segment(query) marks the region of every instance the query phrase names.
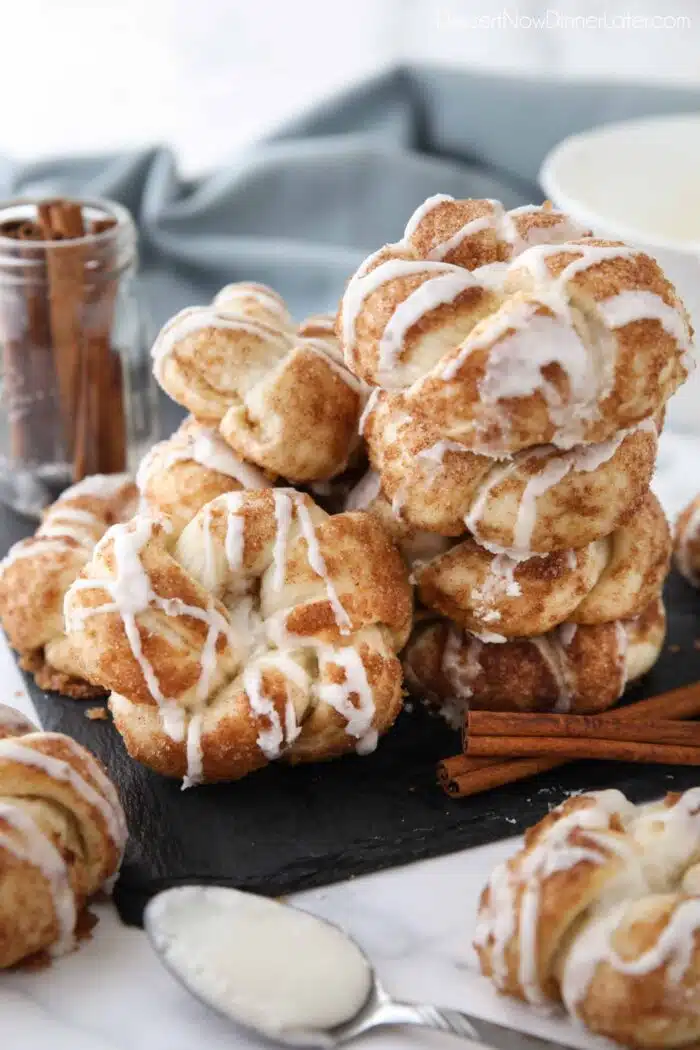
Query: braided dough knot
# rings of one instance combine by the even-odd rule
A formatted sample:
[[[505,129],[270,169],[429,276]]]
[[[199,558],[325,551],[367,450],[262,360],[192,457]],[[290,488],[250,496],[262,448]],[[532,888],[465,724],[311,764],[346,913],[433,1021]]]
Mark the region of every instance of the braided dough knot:
[[[657,596],[635,618],[590,624],[563,623],[544,635],[493,641],[491,636],[477,637],[445,619],[428,618],[416,625],[403,657],[407,683],[439,709],[440,713],[456,728],[461,728],[467,707],[500,711],[550,711],[592,713],[609,709],[622,695],[627,684],[643,676],[658,659],[665,636],[666,620],[663,602]]]
[[[382,490],[391,502],[395,514],[412,527],[446,536],[460,536],[467,528],[479,543],[493,549],[540,553],[584,546],[622,525],[647,490],[654,470],[661,419],[648,418],[603,442],[562,450],[552,445],[538,445],[500,461],[473,451],[458,442],[441,438],[438,430],[418,417],[399,411],[400,399],[382,392],[374,401],[364,427],[372,464],[380,476]]]
[[[533,207],[506,214],[496,201],[458,201],[439,196],[426,202],[409,221],[403,240],[370,256],[349,282],[339,311],[338,330],[348,363],[363,380],[391,391],[390,404],[435,426],[442,440],[459,442],[474,451],[502,457],[535,445],[552,444],[568,450],[578,443],[601,442],[657,412],[687,376],[692,333],[686,313],[673,288],[652,258],[621,243],[585,237],[560,212]]]
[[[393,722],[401,706],[401,668],[395,654],[405,642],[411,625],[411,593],[403,563],[378,521],[372,515],[346,514],[329,517],[307,496],[291,489],[227,493],[204,506],[178,537],[161,522],[142,516],[109,532],[66,597],[66,625],[89,678],[113,690],[112,711],[132,755],[158,771],[195,780],[236,779],[280,756],[292,762],[329,758],[355,749],[370,750]]]
[[[15,544],[0,565],[0,615],[4,629],[13,647],[21,654],[23,667],[33,671],[40,688],[60,690],[68,695],[79,697],[94,695],[95,690],[80,680],[80,668],[65,634],[63,615],[63,599],[68,588],[88,560],[94,546],[112,524],[129,516],[135,507],[137,491],[127,475],[94,475],[69,488],[45,511],[42,522],[34,535]]]
[[[357,423],[362,407],[362,384],[346,369],[335,339],[323,317],[312,317],[295,332],[283,303],[273,291],[260,285],[228,285],[209,306],[184,309],[165,325],[153,346],[154,372],[163,389],[201,423],[216,428],[238,456],[272,475],[300,482],[327,479],[343,470],[356,442]]]
[[[482,970],[503,991],[532,1003],[562,1000],[570,1012],[595,1032],[631,1046],[674,1047],[695,1043],[700,1035],[700,898],[692,894],[700,851],[700,788],[669,796],[662,802],[636,807],[616,790],[568,799],[526,834],[524,847],[494,871],[482,895],[475,944]]]
[[[11,965],[30,954],[47,949],[56,955],[72,948],[77,916],[87,897],[95,893],[118,869],[126,839],[125,819],[116,792],[99,762],[74,740],[61,734],[41,732],[11,709],[0,704],[0,868],[4,877],[0,881],[0,968]]]
[[[171,437],[154,445],[141,462],[136,475],[136,482],[144,507],[155,516],[166,516],[178,534],[204,505],[220,495],[245,489],[263,489],[272,485],[272,481],[264,472],[239,458],[214,429],[202,425],[189,416]]]

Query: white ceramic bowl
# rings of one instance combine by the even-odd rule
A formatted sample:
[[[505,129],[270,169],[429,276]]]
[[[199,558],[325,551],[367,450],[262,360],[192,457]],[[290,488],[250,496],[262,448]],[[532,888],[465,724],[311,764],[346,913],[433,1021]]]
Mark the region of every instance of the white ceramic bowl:
[[[540,181],[547,197],[597,234],[636,245],[656,257],[687,306],[696,332],[696,344],[700,338],[700,114],[649,118],[607,125],[565,139],[547,156],[540,171]],[[669,426],[700,433],[700,369],[699,367],[670,403],[667,419]]]

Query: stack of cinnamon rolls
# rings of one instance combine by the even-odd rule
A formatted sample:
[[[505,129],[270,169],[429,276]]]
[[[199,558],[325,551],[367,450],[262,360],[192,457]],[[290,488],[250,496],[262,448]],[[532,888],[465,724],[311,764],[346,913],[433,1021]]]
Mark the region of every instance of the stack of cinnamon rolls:
[[[403,239],[372,254],[349,281],[338,312],[294,323],[282,298],[265,286],[243,282],[223,288],[210,305],[184,310],[164,326],[153,348],[154,372],[162,388],[190,414],[175,435],[154,447],[139,467],[134,487],[127,478],[91,479],[68,491],[47,514],[36,536],[13,548],[0,567],[0,611],[5,631],[41,684],[78,696],[108,691],[114,720],[132,755],[155,770],[194,782],[238,778],[275,760],[310,761],[373,748],[401,709],[404,680],[454,713],[466,703],[497,708],[603,709],[655,661],[665,633],[661,592],[671,545],[665,518],[649,489],[665,402],[686,377],[692,336],[685,311],[657,264],[642,252],[592,238],[548,205],[505,211],[498,202],[437,197],[427,200],[409,220]]]
[[[656,262],[638,250],[594,238],[547,205],[506,211],[495,201],[460,201],[440,195],[425,202],[409,220],[402,240],[369,256],[348,284],[337,327],[348,365],[372,389],[362,421],[372,472],[350,497],[352,505],[375,509],[412,561],[412,575],[422,611],[403,658],[408,680],[458,718],[463,704],[500,709],[602,710],[616,701],[628,681],[646,672],[659,654],[666,626],[661,593],[670,555],[670,536],[662,510],[649,488],[666,400],[686,378],[692,334],[684,308]]]

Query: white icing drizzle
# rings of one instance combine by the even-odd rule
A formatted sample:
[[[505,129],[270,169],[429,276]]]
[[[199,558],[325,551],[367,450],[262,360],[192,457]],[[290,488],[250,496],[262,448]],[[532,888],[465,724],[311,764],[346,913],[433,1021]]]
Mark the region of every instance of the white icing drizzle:
[[[566,959],[562,983],[562,995],[568,1009],[575,1014],[579,1005],[585,997],[599,964],[606,963],[617,973],[632,976],[643,976],[666,966],[666,982],[673,987],[682,981],[694,956],[695,938],[700,926],[700,898],[679,899],[668,920],[651,946],[635,958],[624,960],[612,946],[614,935],[629,908],[629,902],[620,903],[606,914],[594,917],[576,939]]]
[[[307,555],[309,563],[314,572],[323,580],[336,622],[341,634],[351,634],[352,626],[350,618],[340,600],[335,587],[328,574],[316,533],[308,508],[301,500],[297,499],[296,504],[297,515],[302,534],[307,544]]]
[[[136,482],[140,492],[144,493],[154,474],[165,471],[176,463],[192,461],[206,468],[235,479],[245,489],[259,489],[271,487],[271,483],[262,471],[238,458],[214,430],[197,425],[196,430],[190,425],[187,431],[179,430],[172,438],[155,445],[143,459],[137,471]]]
[[[54,555],[62,553],[68,550],[74,550],[70,543],[62,542],[57,538],[47,538],[44,542],[38,543],[36,536],[19,541],[10,549],[5,557],[0,563],[0,576],[14,563],[23,559],[46,554]]]
[[[696,586],[700,585],[700,575],[695,569],[693,563],[693,553],[690,547],[700,543],[700,499],[698,499],[689,517],[685,526],[679,533],[676,559],[679,570],[689,582]]]
[[[104,820],[107,832],[118,850],[123,849],[124,837],[122,823],[119,816],[121,809],[115,809],[113,798],[108,798],[78,773],[69,762],[43,753],[13,739],[0,740],[0,756],[5,759],[39,769],[52,778],[69,784],[89,805],[100,813]],[[75,754],[84,762],[86,752],[82,749]],[[66,738],[57,734],[46,734],[44,738],[55,736],[63,742]],[[89,766],[92,775],[95,765],[94,760]],[[100,777],[100,787],[103,788],[103,781]]]
[[[267,727],[259,727],[257,743],[264,756],[271,761],[279,757],[284,747],[290,746],[299,735],[301,730],[297,723],[294,706],[289,696],[289,686],[286,687],[287,697],[285,705],[284,726],[273,701],[264,694],[262,676],[267,667],[249,665],[245,670],[243,676],[243,685],[247,695],[251,709],[258,718],[267,722]],[[275,654],[275,670],[279,670],[288,679],[304,691],[308,691],[308,676],[302,667],[290,658],[281,654]]]
[[[569,678],[569,667],[566,649],[557,633],[532,637],[528,640],[538,651],[551,674],[557,689],[557,698],[553,710],[559,713],[566,713],[570,712],[573,693]]]
[[[321,665],[331,663],[343,669],[345,673],[345,680],[342,684],[331,682],[323,682],[317,687],[320,700],[333,708],[346,720],[345,732],[357,739],[356,749],[358,754],[365,755],[374,751],[377,745],[378,735],[372,724],[375,713],[373,694],[361,656],[353,646],[338,648],[323,645],[319,649],[319,660]],[[354,695],[357,699],[357,705],[351,700]],[[320,672],[323,678],[323,666]]]
[[[558,484],[570,473],[592,473],[612,459],[626,438],[638,432],[658,433],[653,419],[645,419],[635,426],[619,431],[611,438],[603,442],[577,446],[562,454],[553,446],[541,446],[521,452],[490,471],[482,483],[475,500],[465,518],[466,526],[479,542],[491,549],[503,551],[521,560],[532,555],[531,542],[537,518],[537,500]],[[529,477],[520,498],[514,530],[512,548],[502,548],[486,543],[479,526],[494,489],[531,461],[543,461],[542,468]]]
[[[272,314],[282,328],[290,327],[291,319],[282,297],[272,289],[265,285],[252,282],[234,282],[223,287],[213,299],[212,304],[220,313],[245,314],[246,310],[245,300],[252,300],[267,313]]]
[[[207,329],[225,330],[242,333],[257,339],[266,340],[274,339],[288,342],[288,338],[281,330],[273,328],[263,322],[234,315],[213,307],[194,306],[184,309],[174,316],[161,330],[153,346],[151,353],[154,363],[154,373],[160,380],[165,361],[181,340],[197,332]]]
[[[682,350],[689,351],[691,347],[688,327],[679,309],[669,305],[657,294],[648,290],[625,290],[605,300],[599,301],[596,305],[606,324],[613,330],[641,320],[655,320],[659,322],[666,333],[677,341]]]
[[[441,661],[441,671],[455,694],[446,700],[440,708],[440,713],[451,728],[461,729],[468,706],[469,699],[473,694],[475,682],[482,670],[479,658],[484,644],[475,634],[462,634],[454,625],[450,623]]]
[[[490,944],[494,983],[501,989],[506,985],[509,971],[508,948],[515,934],[519,939],[519,981],[527,1001],[541,1005],[545,1000],[540,983],[537,943],[541,884],[550,874],[569,870],[581,862],[589,862],[597,865],[605,862],[610,853],[633,853],[623,841],[607,833],[612,816],[620,811],[620,798],[624,805],[623,814],[629,807],[628,801],[615,790],[591,796],[589,805],[573,810],[550,825],[520,858],[521,863],[514,867],[504,863],[496,868],[489,881],[489,906],[481,912],[474,943],[481,945]],[[573,845],[570,841],[571,833],[580,828],[584,830],[590,845]],[[518,891],[522,894],[518,906]]]
[[[129,525],[118,525],[111,528],[96,549],[97,554],[104,544],[111,541],[116,573],[113,579],[78,579],[66,594],[65,617],[68,630],[80,630],[86,620],[92,616],[115,612],[120,615],[132,653],[139,666],[149,691],[161,710],[164,730],[176,742],[185,738],[185,715],[177,700],[164,695],[154,668],[144,653],[137,616],[152,606],[170,616],[189,616],[207,624],[208,631],[201,657],[201,672],[197,690],[201,699],[205,698],[215,665],[216,645],[220,635],[229,635],[229,623],[210,601],[206,609],[186,604],[179,599],[165,599],[155,593],[140,559],[141,550],[151,538],[156,522],[149,518],[136,516]],[[77,592],[85,589],[100,589],[106,591],[112,601],[94,608],[74,608],[74,597]]]
[[[429,275],[470,274],[459,267],[454,267],[449,264],[424,260],[389,259],[368,272],[364,269],[379,253],[374,253],[356,273],[348,284],[343,300],[342,309],[343,344],[346,357],[352,360],[355,348],[355,327],[357,318],[366,298],[388,281],[418,275],[425,276],[429,283],[432,279]],[[469,285],[474,286],[478,283],[473,275],[469,275]],[[395,361],[399,348],[391,352],[391,360]],[[427,297],[425,309],[433,308],[429,305],[430,300]],[[386,372],[388,365],[385,357],[384,371]],[[439,300],[434,305],[441,305]]]
[[[471,590],[471,597],[476,615],[484,622],[493,622],[501,619],[501,613],[493,606],[500,600],[519,597],[522,593],[520,585],[515,578],[515,573],[522,561],[503,553],[495,556],[490,563],[489,570],[481,586]]]
[[[436,194],[429,197],[421,204],[417,207],[406,224],[401,244],[408,243],[420,224],[424,218],[438,206],[443,203],[454,203],[454,197],[444,194]]]
[[[358,432],[360,436],[364,435],[365,428],[368,420],[375,408],[378,399],[382,391],[380,387],[375,387],[372,390],[365,404],[358,423]]]
[[[252,711],[258,718],[267,720],[268,724],[267,728],[259,728],[257,743],[264,756],[269,760],[274,760],[280,756],[284,740],[284,736],[280,718],[273,702],[263,694],[262,672],[260,667],[247,666],[243,675],[243,685]]]
[[[64,491],[60,498],[60,502],[84,496],[92,496],[96,498],[108,500],[114,498],[120,491],[131,483],[132,479],[129,474],[95,474],[87,477]]]
[[[192,715],[187,726],[186,745],[186,773],[182,783],[182,791],[201,783],[203,776],[203,754],[201,737],[203,716],[201,712]]]
[[[77,917],[75,897],[70,882],[66,863],[58,850],[29,815],[21,809],[20,805],[0,800],[0,821],[8,824],[21,837],[19,841],[0,830],[0,847],[39,870],[46,881],[50,890],[58,932],[58,937],[50,949],[51,955],[56,956],[69,952],[74,946],[76,921]]]
[[[629,645],[629,636],[622,621],[618,620],[614,623],[617,651],[617,662],[620,679],[618,695],[621,696],[625,689],[627,682],[627,652]]]
[[[364,510],[371,505],[380,494],[381,490],[381,480],[379,474],[373,470],[369,470],[351,490],[348,495],[345,504],[345,511],[359,511]]]
[[[459,267],[452,267],[451,270],[440,273],[424,282],[396,306],[380,338],[378,348],[378,377],[389,385],[392,370],[395,366],[403,350],[406,334],[424,315],[441,306],[452,302],[466,289],[478,286],[478,282],[470,271]],[[390,263],[384,265],[371,273],[377,273]]]
[[[272,584],[275,591],[279,591],[283,587],[286,576],[288,536],[292,518],[293,503],[291,493],[281,490],[273,491],[276,531],[273,552],[273,580]]]
[[[584,229],[563,213],[551,213],[557,216],[557,223],[540,226],[534,225],[521,233],[515,220],[520,216],[548,212],[542,205],[525,205],[506,212],[499,201],[490,199],[491,210],[487,214],[469,220],[447,239],[435,245],[428,254],[428,258],[442,260],[468,237],[487,229],[493,229],[497,236],[510,244],[513,257],[534,244],[551,243],[553,239],[568,240],[584,235]],[[411,216],[404,232],[403,243],[410,242],[422,220],[441,203],[455,203],[455,199],[448,195],[438,194],[427,199]]]
[[[560,642],[565,649],[570,647],[576,635],[578,629],[577,624],[568,622],[560,625],[558,629]]]
[[[239,494],[234,494],[227,501],[227,523],[225,539],[225,551],[228,567],[234,573],[240,572],[244,565],[245,545],[245,519],[240,513],[244,502]]]
[[[541,470],[530,477],[523,491],[518,510],[514,532],[514,545],[516,550],[527,551],[530,547],[537,516],[537,499],[561,482],[569,472],[580,473],[594,472],[615,455],[623,441],[631,434],[633,430],[625,430],[617,433],[613,438],[597,444],[578,446],[565,453],[545,462]]]
[[[327,341],[306,337],[297,344],[300,348],[305,349],[322,359],[331,370],[349,387],[357,393],[362,394],[364,390],[364,385],[341,361],[337,360]]]

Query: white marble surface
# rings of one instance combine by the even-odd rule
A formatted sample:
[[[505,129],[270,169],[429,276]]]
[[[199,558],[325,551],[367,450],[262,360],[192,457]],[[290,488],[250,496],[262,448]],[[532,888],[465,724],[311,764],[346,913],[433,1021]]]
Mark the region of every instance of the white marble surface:
[[[470,944],[479,892],[492,866],[516,846],[512,840],[298,895],[294,902],[346,927],[369,953],[389,991],[399,997],[437,1002],[553,1038],[566,1045],[589,1047],[600,1045],[561,1019],[544,1017],[497,997],[478,974]],[[158,964],[143,932],[123,927],[109,904],[98,907],[100,921],[91,941],[44,972],[0,974],[0,1045],[22,1050],[217,1050],[256,1045],[253,1040],[193,1001]],[[700,440],[667,433],[663,438],[655,487],[671,517],[700,487]],[[0,637],[0,680],[4,685],[3,699],[33,714],[21,678],[4,641]],[[373,1045],[383,1050],[411,1045],[433,1047],[446,1044],[443,1037],[414,1031],[373,1036]]]

